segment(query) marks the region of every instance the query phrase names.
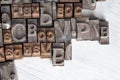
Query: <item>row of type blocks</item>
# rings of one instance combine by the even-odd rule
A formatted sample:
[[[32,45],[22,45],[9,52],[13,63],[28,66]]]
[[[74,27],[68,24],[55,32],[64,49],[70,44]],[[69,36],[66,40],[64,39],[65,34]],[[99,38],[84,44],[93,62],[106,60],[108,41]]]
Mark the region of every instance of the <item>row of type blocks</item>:
[[[52,58],[53,62],[53,64],[55,64],[55,59],[57,59],[56,62],[60,63],[59,62],[59,56],[64,62],[64,57],[66,60],[70,60],[72,57],[72,51],[71,39],[77,39],[75,40],[80,41],[87,40],[94,41],[98,40],[101,44],[109,44],[109,33],[108,22],[94,18],[83,17],[81,18],[73,18],[69,20],[67,19],[58,19],[54,21],[54,26],[52,27],[46,28],[40,27],[32,23],[36,20],[30,19],[28,19],[27,26],[21,23],[23,22],[25,23],[23,19],[15,19],[14,18],[13,23],[10,29],[6,29],[2,28],[5,27],[1,25],[0,32],[1,33],[0,40],[0,47],[1,45],[0,52],[0,62],[5,62],[3,61],[10,60],[19,59],[25,56],[25,57],[36,56],[40,56],[43,58]],[[55,57],[58,57],[58,60],[57,58]],[[30,21],[31,23],[28,22]],[[62,45],[64,46],[61,46]]]
[[[24,57],[32,57],[30,56],[36,57],[47,58],[51,58],[52,60],[53,65],[60,65],[60,66],[64,65],[64,59],[67,60],[71,60],[72,58],[72,48],[71,39],[75,39],[78,41],[88,40],[93,41],[98,41],[102,44],[109,44],[109,31],[108,22],[104,20],[96,18],[97,17],[88,17],[82,16],[82,9],[95,9],[96,3],[98,1],[105,1],[103,0],[1,0],[0,11],[0,17],[1,15],[0,22],[0,62],[7,62],[5,61],[20,59]]]

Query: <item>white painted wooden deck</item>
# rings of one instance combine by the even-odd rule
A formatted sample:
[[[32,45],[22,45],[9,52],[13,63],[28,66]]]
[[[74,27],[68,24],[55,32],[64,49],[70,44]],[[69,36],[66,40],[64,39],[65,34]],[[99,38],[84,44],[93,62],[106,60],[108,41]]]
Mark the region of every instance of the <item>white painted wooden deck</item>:
[[[105,18],[105,19],[109,21],[110,33],[110,45],[101,45],[97,42],[86,41],[78,42],[74,41],[76,40],[72,40],[73,48],[73,56],[71,61],[65,61],[65,66],[61,67],[53,67],[50,59],[31,58],[25,58],[21,60],[16,60],[15,62],[18,74],[18,76],[19,80],[120,80],[120,0],[108,0],[105,2],[101,2],[97,4],[97,9],[93,12],[99,17]]]

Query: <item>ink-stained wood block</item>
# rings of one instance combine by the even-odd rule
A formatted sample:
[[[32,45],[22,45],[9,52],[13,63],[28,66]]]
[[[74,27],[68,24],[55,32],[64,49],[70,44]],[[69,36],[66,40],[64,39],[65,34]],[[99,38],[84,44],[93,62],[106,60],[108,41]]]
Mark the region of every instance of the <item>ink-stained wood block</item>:
[[[11,17],[10,6],[1,6],[1,11],[2,23],[2,29],[10,29],[11,25]]]
[[[32,56],[35,57],[40,57],[40,43],[39,42],[37,43],[32,43]]]
[[[13,45],[6,45],[5,48],[5,52],[6,60],[14,60],[13,51]]]
[[[65,8],[64,4],[60,3],[58,5],[57,3],[57,8],[56,12],[58,12],[56,14],[57,18],[64,18],[64,6]]]
[[[21,53],[23,53],[22,50],[23,52],[22,48],[22,44],[14,44],[13,47],[13,51],[14,59],[22,59],[23,54]]]
[[[31,18],[31,4],[24,4],[23,7],[24,18]]]
[[[65,3],[65,17],[67,18],[71,18],[73,15],[73,4],[71,3]]]
[[[82,3],[74,3],[74,17],[81,17],[82,13],[82,8],[80,7],[82,7],[81,4]]]
[[[25,19],[12,19],[12,30],[11,28],[12,32],[11,30],[12,34],[12,39],[13,43],[17,43],[26,42],[26,34],[27,36],[26,31],[26,24]]]
[[[109,44],[109,31],[108,22],[103,20],[100,20],[100,41],[98,41],[102,44]]]
[[[12,4],[12,18],[24,18],[23,7],[23,5],[21,4]]]
[[[31,57],[32,55],[32,44],[30,43],[24,43],[23,45],[24,55],[23,53],[24,57]]]
[[[44,27],[51,26],[52,26],[52,3],[50,2],[44,2],[40,5],[41,7],[40,6],[41,13],[40,22],[40,26],[46,26]]]
[[[47,41],[48,42],[55,42],[55,29],[53,28],[46,28]]]
[[[28,31],[27,29],[28,33],[28,42],[37,42],[37,28],[38,24],[37,23],[37,19],[28,19],[27,24],[28,22],[27,26],[28,24]]]
[[[39,28],[37,29],[38,31],[38,42],[46,42],[47,37],[46,36],[46,28]]]
[[[0,62],[5,62],[5,58],[4,49],[3,47],[0,47]]]
[[[12,44],[12,35],[10,30],[3,30],[4,40],[4,44]]]
[[[53,53],[52,60],[53,66],[64,66],[64,49],[60,48],[53,48]]]
[[[0,29],[0,47],[4,46],[3,45],[3,35],[1,27]]]
[[[59,0],[59,2],[80,2],[82,0]]]
[[[51,58],[51,43],[41,43],[41,58]]]
[[[32,3],[32,18],[40,18],[40,7],[39,3]]]
[[[87,9],[94,10],[96,7],[96,0],[82,0],[82,7],[83,9]]]

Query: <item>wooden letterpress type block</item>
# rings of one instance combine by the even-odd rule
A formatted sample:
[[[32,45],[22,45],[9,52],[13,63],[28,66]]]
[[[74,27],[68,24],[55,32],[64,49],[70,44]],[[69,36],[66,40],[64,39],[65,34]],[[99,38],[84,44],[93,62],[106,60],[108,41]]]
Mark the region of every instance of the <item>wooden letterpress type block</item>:
[[[100,35],[99,32],[100,32],[99,29],[100,31],[99,26],[100,28],[99,24],[99,20],[97,19],[91,19],[89,23],[90,27],[90,30],[91,40],[99,40]]]
[[[96,7],[96,0],[82,0],[82,8],[85,9],[89,9],[94,10]]]
[[[23,9],[23,5],[19,4],[12,4],[12,18],[24,18]]]
[[[41,13],[40,22],[40,26],[44,26],[47,27],[48,26],[52,26],[52,6],[51,2],[44,2],[40,5],[41,7]]]
[[[84,17],[86,18],[82,17],[84,18],[79,18],[79,21],[81,22],[77,22],[77,38],[78,42],[80,40],[91,40],[90,29],[89,22],[89,18]]]
[[[46,42],[46,37],[47,39],[46,34],[46,28],[38,28],[38,42]]]
[[[41,58],[51,58],[51,43],[41,43]]]
[[[0,47],[0,62],[5,62],[5,58],[4,49],[3,47]]]
[[[28,42],[37,42],[37,19],[28,19]]]
[[[72,46],[71,42],[67,42],[65,45],[65,60],[71,60],[72,58]]]
[[[59,2],[80,2],[82,0],[59,0]]]
[[[31,18],[31,4],[24,4],[23,8],[24,18]]]
[[[40,18],[40,8],[38,7],[40,7],[38,3],[33,3],[32,6],[32,18]]]
[[[109,44],[109,31],[108,22],[103,20],[100,20],[100,43],[103,44]]]
[[[12,4],[12,0],[1,0],[1,4]]]
[[[5,29],[10,29],[11,25],[11,16],[10,18],[11,15],[10,10],[10,6],[1,6],[1,11],[2,23],[2,28]]]
[[[55,32],[54,28],[46,28],[47,41],[48,42],[55,42]]]
[[[5,52],[6,60],[13,60],[14,59],[13,54],[13,46],[11,45],[6,45],[5,48]]]
[[[23,19],[13,19],[12,22],[12,39],[13,43],[24,42],[26,42],[26,27],[25,20]]]
[[[22,57],[22,44],[15,44],[14,46],[13,44],[13,49],[14,59],[21,59]]]
[[[74,17],[81,17],[82,12],[81,3],[74,3]]]
[[[1,27],[0,30],[0,47],[3,46],[3,35]]]
[[[56,42],[66,42],[71,41],[71,27],[70,20],[60,20],[62,19],[54,21],[55,34]]]
[[[57,18],[64,18],[64,4],[60,3],[62,4],[57,4],[57,11],[56,9],[57,15],[56,13]]]
[[[26,0],[13,0],[13,3],[22,4],[24,2],[22,1],[26,1]]]
[[[11,31],[9,30],[3,30],[4,40],[4,44],[11,44],[12,42],[12,38]]]
[[[25,43],[23,44],[24,56],[27,57],[31,57],[32,55],[32,44],[30,43]]]
[[[72,38],[76,39],[77,35],[77,30],[76,23],[76,19],[75,18],[71,18],[71,27],[72,25],[71,29],[72,33],[71,31],[72,37]]]
[[[65,17],[67,18],[71,18],[73,15],[73,4],[71,3],[65,3]]]
[[[32,43],[32,56],[35,57],[40,57],[40,43],[39,42],[37,43]]]
[[[53,48],[53,53],[52,60],[53,66],[64,66],[64,49],[60,48]]]
[[[32,0],[23,0],[23,3],[32,3]]]

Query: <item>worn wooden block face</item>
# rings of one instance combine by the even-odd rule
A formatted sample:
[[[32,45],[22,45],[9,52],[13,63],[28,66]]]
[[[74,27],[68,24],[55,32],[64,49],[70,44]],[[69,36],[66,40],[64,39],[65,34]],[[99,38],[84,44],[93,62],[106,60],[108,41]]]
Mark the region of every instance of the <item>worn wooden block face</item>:
[[[94,41],[98,41],[102,44],[109,44],[109,29],[107,21],[103,20],[97,18],[92,16],[88,17],[83,16],[82,9],[85,9],[94,10],[96,6],[96,2],[99,1],[104,1],[102,0],[0,0],[0,17],[1,15],[0,22],[0,62],[4,62],[6,61],[20,59],[24,57],[35,57],[48,58],[52,58],[52,62],[54,66],[63,66],[64,64],[64,60],[71,60],[72,58],[72,46],[71,39],[75,39],[78,41],[87,40]]]

